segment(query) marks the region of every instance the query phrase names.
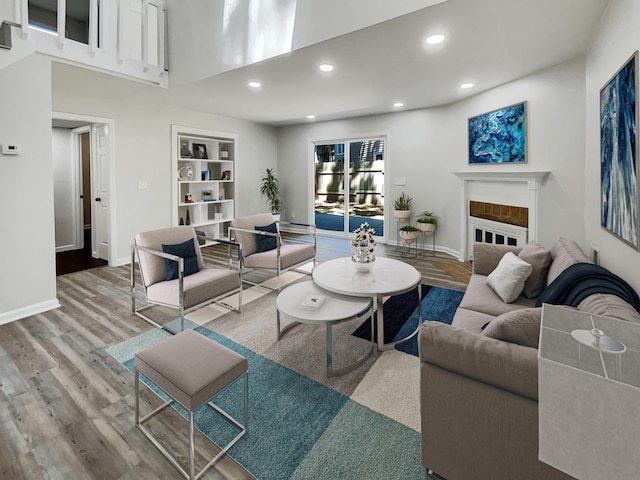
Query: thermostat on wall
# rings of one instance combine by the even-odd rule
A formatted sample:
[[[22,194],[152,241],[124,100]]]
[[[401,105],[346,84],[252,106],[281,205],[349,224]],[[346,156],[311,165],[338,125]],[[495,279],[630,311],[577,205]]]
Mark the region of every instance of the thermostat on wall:
[[[1,151],[3,155],[16,155],[21,153],[20,148],[20,146],[15,144],[3,144],[1,147]]]

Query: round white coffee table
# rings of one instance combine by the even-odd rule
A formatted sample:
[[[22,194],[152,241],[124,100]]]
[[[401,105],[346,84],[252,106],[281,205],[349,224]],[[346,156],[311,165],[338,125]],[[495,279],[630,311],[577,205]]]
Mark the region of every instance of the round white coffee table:
[[[375,350],[372,307],[372,300],[353,296],[346,296],[322,289],[309,280],[289,285],[279,292],[276,299],[276,316],[277,340],[290,329],[302,323],[311,324],[324,324],[326,328],[326,355],[327,373],[329,377],[346,373],[353,370],[363,364]],[[354,319],[358,317],[365,318],[368,314],[371,324],[371,344],[364,356],[345,366],[337,368],[333,368],[333,349],[332,328],[335,324]],[[317,309],[304,308],[303,303],[309,295],[320,295],[324,297]],[[280,318],[281,313],[290,318],[294,321],[282,328]]]
[[[421,273],[412,266],[401,261],[387,258],[377,258],[374,266],[370,272],[363,273],[359,272],[354,268],[350,257],[342,257],[320,263],[314,267],[312,274],[313,281],[323,289],[343,295],[358,297],[371,297],[373,301],[373,311],[377,311],[377,328],[378,334],[377,341],[379,350],[389,350],[398,344],[408,340],[417,334],[422,323],[422,291],[420,287]],[[384,338],[384,318],[382,305],[384,297],[404,293],[417,287],[418,293],[418,303],[419,317],[417,327],[411,334],[397,341],[385,343]]]

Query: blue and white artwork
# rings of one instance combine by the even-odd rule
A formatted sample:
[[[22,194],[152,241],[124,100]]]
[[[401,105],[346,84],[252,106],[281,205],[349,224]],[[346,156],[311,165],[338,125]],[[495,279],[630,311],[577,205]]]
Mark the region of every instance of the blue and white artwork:
[[[638,195],[637,172],[637,135],[636,131],[637,119],[636,103],[637,81],[637,50],[630,59],[601,90],[600,95],[601,166],[601,226],[634,247],[638,248]]]
[[[526,101],[481,115],[469,119],[469,164],[522,163],[526,163],[526,150],[525,146],[526,134]]]

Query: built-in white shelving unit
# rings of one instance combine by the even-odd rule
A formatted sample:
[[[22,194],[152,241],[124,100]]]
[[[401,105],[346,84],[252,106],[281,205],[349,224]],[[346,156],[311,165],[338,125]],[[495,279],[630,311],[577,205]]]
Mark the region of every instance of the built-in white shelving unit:
[[[229,224],[235,214],[235,164],[237,153],[237,134],[212,131],[173,125],[172,130],[172,141],[174,172],[174,188],[173,217],[172,221],[174,225],[187,224],[193,225],[197,231],[205,232],[206,237],[228,239]]]

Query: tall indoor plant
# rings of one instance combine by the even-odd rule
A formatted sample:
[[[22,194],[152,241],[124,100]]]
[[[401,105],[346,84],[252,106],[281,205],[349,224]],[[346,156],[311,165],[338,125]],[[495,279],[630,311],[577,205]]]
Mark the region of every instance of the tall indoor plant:
[[[283,204],[280,199],[279,184],[273,168],[267,168],[264,175],[261,180],[260,192],[262,197],[266,197],[270,207],[270,210],[273,215],[277,215],[281,214],[283,208]]]

